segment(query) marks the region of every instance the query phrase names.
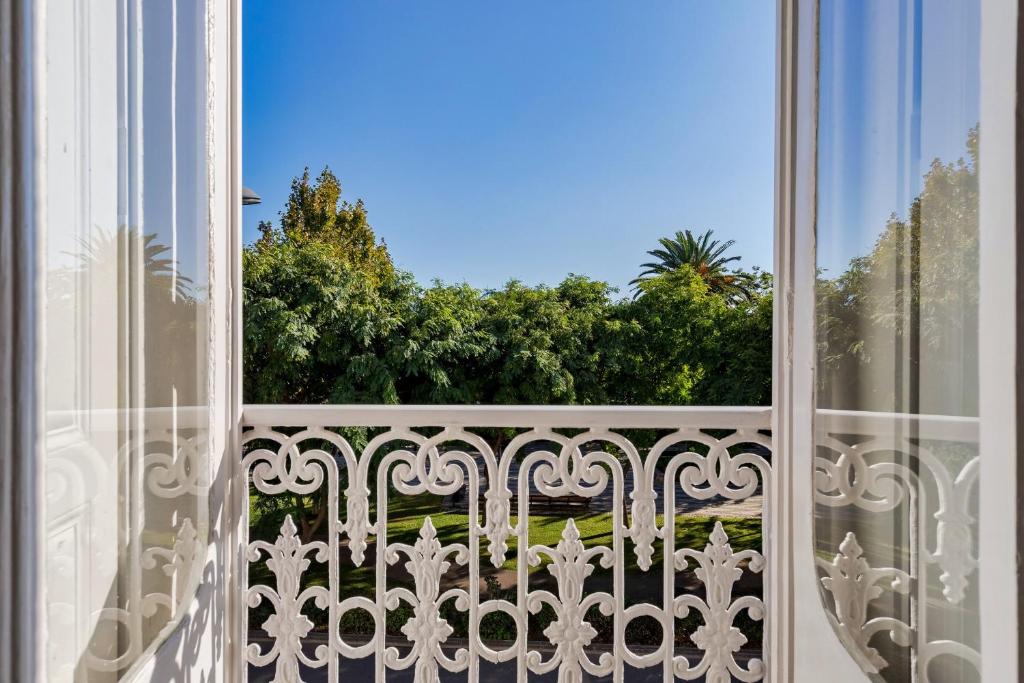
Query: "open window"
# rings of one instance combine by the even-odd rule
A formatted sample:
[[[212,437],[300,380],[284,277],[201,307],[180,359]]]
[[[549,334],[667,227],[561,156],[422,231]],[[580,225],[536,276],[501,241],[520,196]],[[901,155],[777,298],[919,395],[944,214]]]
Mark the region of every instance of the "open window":
[[[336,680],[342,656],[372,662],[372,677],[405,667],[430,680],[449,667],[475,681],[488,666],[511,662],[521,681],[531,672],[580,681],[586,672],[618,681],[637,669],[665,680],[958,682],[1020,678],[1021,420],[1021,278],[1019,2],[779,0],[774,400],[771,408],[376,406],[241,406],[240,211],[240,0],[0,0],[0,555],[0,681],[244,680],[251,666],[289,682],[314,669]],[[682,527],[676,488],[693,499],[757,503],[749,548],[712,521],[688,547],[672,545]],[[249,538],[250,486],[274,494],[319,495],[327,512],[316,529],[281,513],[264,538]],[[601,535],[562,517],[530,548],[530,499],[563,497],[573,507],[607,489]],[[424,513],[389,539],[388,494],[455,496],[461,523],[438,529]],[[482,558],[498,569],[515,554],[517,587],[478,591]],[[627,560],[656,577],[654,598],[627,605]],[[343,592],[376,539],[372,600]],[[443,601],[473,645],[444,644]],[[339,633],[343,615],[356,611],[371,637],[360,640]],[[547,610],[532,626],[553,646],[542,654],[527,642],[532,616]],[[452,564],[470,578],[469,589],[439,583]],[[500,618],[513,637],[482,639],[481,627]],[[674,649],[676,628],[689,629],[691,658]],[[549,587],[530,586],[529,568],[551,570]],[[649,650],[628,644],[629,628],[653,636]],[[388,570],[401,563],[413,581],[389,586]],[[598,653],[591,620],[602,619],[608,646]],[[605,585],[584,599],[581,586],[596,572]],[[246,642],[256,617],[269,635],[258,643]],[[327,626],[308,642],[313,608]],[[468,545],[438,540],[439,533],[467,533]],[[757,652],[740,651],[757,636]]]
[[[791,248],[795,308],[792,312],[793,403],[775,405],[776,414],[792,420],[794,586],[818,592],[818,606],[806,595],[794,599],[795,680],[813,680],[828,670],[847,680],[926,681],[1002,680],[998,672],[1015,670],[1015,649],[995,634],[1001,628],[1016,632],[1016,586],[994,583],[1001,562],[1014,563],[988,537],[1015,548],[1020,493],[1004,481],[1020,468],[1016,449],[1006,438],[1017,428],[1014,401],[1016,264],[1012,255],[1015,238],[1012,102],[1018,85],[1009,59],[1017,39],[1012,27],[1013,3],[848,3],[824,1],[791,3],[792,99],[780,104],[795,125],[787,149],[792,172],[780,201],[791,214],[783,219],[781,248]],[[1000,590],[1004,609],[989,601]]]

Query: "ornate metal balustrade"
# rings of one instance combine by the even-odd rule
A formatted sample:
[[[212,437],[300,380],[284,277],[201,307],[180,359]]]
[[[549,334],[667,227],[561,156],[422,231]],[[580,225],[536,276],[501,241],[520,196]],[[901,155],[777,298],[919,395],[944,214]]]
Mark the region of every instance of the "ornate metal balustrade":
[[[758,545],[767,516],[771,465],[770,410],[765,408],[676,408],[253,406],[244,410],[243,465],[254,511],[267,499],[283,499],[297,511],[277,516],[271,534],[246,539],[249,585],[240,586],[250,628],[247,662],[278,681],[337,680],[344,660],[364,660],[377,681],[389,670],[413,668],[416,681],[437,681],[441,668],[478,681],[483,665],[498,664],[524,682],[529,674],[556,672],[559,681],[582,681],[584,672],[621,681],[629,668],[661,668],[663,680],[756,681],[764,677],[763,657],[737,623],[756,624],[766,613],[757,576],[764,573],[767,547],[734,550],[723,524],[683,512],[706,505],[698,514],[727,517],[720,507],[736,500],[760,506],[751,519]],[[432,513],[424,516],[415,537],[393,542],[388,513],[397,498],[430,495],[433,502],[462,500],[467,521],[458,540],[437,531]],[[560,540],[547,545],[532,543],[529,519],[540,505],[560,529]],[[511,563],[516,585],[497,595],[480,589],[482,574]],[[344,578],[363,565],[373,566],[373,588],[369,595],[351,595]],[[654,621],[661,634],[645,649],[629,643],[631,625]],[[582,520],[593,515],[597,500],[607,531],[602,545],[581,533]],[[512,627],[504,641],[485,638],[481,624],[498,614]],[[697,547],[676,547],[677,537],[692,522],[707,530]],[[633,602],[626,595],[642,579],[656,586],[658,599]],[[359,637],[345,631],[348,612],[364,612],[368,631]],[[551,516],[547,502],[561,500],[580,507],[559,520]],[[610,639],[600,644],[595,614],[610,622]],[[465,618],[465,632],[457,639],[452,614]],[[535,620],[547,613],[542,631]]]

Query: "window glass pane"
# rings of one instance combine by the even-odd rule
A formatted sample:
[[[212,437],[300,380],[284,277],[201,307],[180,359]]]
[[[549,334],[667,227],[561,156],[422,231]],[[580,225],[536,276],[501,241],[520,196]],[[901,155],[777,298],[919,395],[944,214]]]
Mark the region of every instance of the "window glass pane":
[[[979,3],[937,0],[846,2],[823,0],[820,5],[817,261],[816,549],[823,596],[839,636],[863,668],[889,681],[977,681],[978,642],[976,525],[978,370],[978,267]]]
[[[123,677],[161,640],[193,592],[204,555],[208,508],[205,499],[209,426],[207,272],[205,6],[203,2],[160,1],[67,3],[50,0],[48,9],[46,96],[49,115],[46,145],[48,179],[46,253],[46,478],[48,673],[52,681],[114,681]]]

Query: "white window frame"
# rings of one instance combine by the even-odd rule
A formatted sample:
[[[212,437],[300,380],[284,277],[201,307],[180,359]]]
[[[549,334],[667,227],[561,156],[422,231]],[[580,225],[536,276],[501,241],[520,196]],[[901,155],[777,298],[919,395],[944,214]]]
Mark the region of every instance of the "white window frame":
[[[979,137],[980,302],[979,317],[980,344],[979,411],[981,425],[980,520],[980,594],[982,666],[985,681],[1015,681],[1024,676],[1020,647],[1021,623],[1021,519],[1024,514],[1020,424],[1024,386],[1021,364],[1024,359],[1024,339],[1021,334],[1021,307],[1024,303],[1024,265],[1021,261],[1022,179],[1017,177],[1021,156],[1021,123],[1017,118],[1022,65],[1018,53],[1021,4],[1012,0],[986,0],[982,2],[981,27],[981,133]]]
[[[0,0],[0,538],[0,624],[0,682],[44,680],[41,514],[41,444],[40,361],[43,342],[36,313],[45,192],[40,142],[45,114],[37,99],[42,60],[40,0]],[[775,453],[771,530],[775,581],[768,588],[773,606],[766,637],[770,681],[864,680],[863,675],[846,669],[844,653],[827,622],[819,600],[811,557],[811,388],[813,384],[813,320],[814,236],[794,230],[800,216],[813,209],[813,148],[796,132],[813,130],[816,117],[799,95],[814,87],[814,60],[801,58],[814,44],[813,0],[778,0],[775,274],[775,344],[773,402]],[[240,510],[232,508],[240,412],[241,82],[241,0],[211,0],[209,21],[211,148],[211,249],[217,256],[211,294],[228,312],[214,332],[217,424],[225,425],[212,456],[211,524],[208,575],[178,629],[139,672],[138,679],[188,670],[190,675],[232,681],[245,679],[237,644],[244,627],[229,596],[239,551],[236,543]],[[1021,279],[1015,230],[1021,216],[1017,206],[1017,147],[998,142],[1017,138],[1017,59],[1018,3],[1013,0],[984,0],[982,14],[982,122],[989,134],[981,135],[982,358],[1022,360],[1017,318],[1024,291],[1008,288],[1000,273],[1013,272]],[[982,646],[986,680],[1018,680],[1021,670],[1019,569],[1021,496],[1018,423],[1020,380],[1008,382],[1006,362],[988,362],[981,370],[982,420],[997,427],[983,430],[981,487],[982,551]]]
[[[44,0],[0,0],[0,540],[0,683],[46,682],[44,496],[43,442],[45,437],[42,371],[45,341],[38,312],[45,293],[41,281],[45,238],[46,160],[45,156],[46,104],[44,94],[46,16]],[[211,374],[215,431],[210,457],[211,478],[209,547],[202,584],[172,634],[133,669],[127,680],[169,679],[242,680],[244,674],[234,670],[229,574],[233,533],[230,523],[239,516],[229,506],[239,418],[239,296],[241,176],[240,171],[240,0],[210,0],[206,25],[208,80],[208,148],[210,283],[211,308],[219,312],[211,321]]]
[[[0,633],[0,683],[41,679],[44,658],[42,576],[43,521],[36,512],[42,508],[42,423],[41,378],[42,334],[36,306],[42,290],[40,280],[41,244],[39,227],[43,224],[42,163],[40,156],[43,120],[38,101],[41,46],[37,3],[33,0],[0,0],[0,539]]]
[[[776,200],[774,251],[773,447],[775,476],[772,504],[773,584],[767,588],[775,609],[768,615],[768,676],[771,681],[798,683],[819,683],[826,674],[836,681],[866,681],[866,677],[835,636],[818,593],[818,577],[814,562],[813,438],[815,335],[814,315],[815,237],[812,229],[815,209],[815,187],[817,110],[816,103],[817,0],[779,0],[777,33]]]
[[[233,602],[234,571],[238,564],[238,523],[241,518],[233,486],[237,481],[241,407],[241,222],[242,191],[241,158],[241,0],[207,0],[207,98],[208,123],[209,249],[211,264],[209,280],[211,309],[221,313],[211,316],[211,406],[214,424],[223,428],[211,430],[209,512],[209,543],[202,583],[176,629],[135,672],[127,681],[170,680],[245,680],[239,641],[241,620],[239,606]]]
[[[813,564],[813,437],[815,236],[814,231],[816,149],[816,45],[818,0],[778,0],[775,273],[775,307],[773,401],[776,476],[772,507],[773,583],[769,588],[774,606],[767,632],[770,681],[801,683],[869,680],[843,648],[828,622],[818,594],[818,577]],[[1017,57],[1019,6],[1017,0],[983,0],[981,16],[981,163],[979,167],[981,236],[980,385],[981,456],[980,521],[981,650],[984,681],[1021,681],[1021,592],[1022,512],[1024,508],[1019,422],[1022,412],[1024,340],[1018,331],[1024,288],[1018,233],[1022,218],[1020,180],[1015,176],[1021,144],[1016,116],[1021,69]],[[1015,287],[1007,287],[1007,273],[1016,273]]]

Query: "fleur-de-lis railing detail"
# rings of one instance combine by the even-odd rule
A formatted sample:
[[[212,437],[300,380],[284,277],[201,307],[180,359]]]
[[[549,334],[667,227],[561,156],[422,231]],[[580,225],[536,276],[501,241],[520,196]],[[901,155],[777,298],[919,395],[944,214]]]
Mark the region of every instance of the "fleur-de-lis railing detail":
[[[527,605],[530,612],[537,613],[545,603],[554,608],[557,618],[543,632],[555,649],[554,655],[546,663],[535,658],[535,671],[548,671],[558,666],[558,683],[581,683],[584,669],[596,673],[602,668],[590,662],[584,652],[598,632],[585,618],[589,608],[595,607],[610,615],[614,609],[614,600],[609,593],[597,592],[584,596],[584,581],[595,569],[593,562],[597,561],[605,568],[611,567],[616,557],[608,547],[585,548],[574,520],[569,518],[557,547],[535,546],[530,548],[526,558],[531,566],[541,565],[541,555],[547,555],[551,561],[547,568],[557,581],[558,595],[542,590],[529,592]]]
[[[261,626],[274,641],[269,651],[262,653],[258,644],[250,644],[248,648],[249,660],[262,666],[276,660],[275,681],[279,683],[296,683],[301,680],[299,673],[299,662],[312,666],[322,665],[324,652],[320,650],[316,659],[309,658],[302,650],[302,641],[313,628],[313,623],[303,611],[306,604],[311,600],[322,609],[327,608],[330,593],[321,586],[313,586],[301,591],[301,577],[312,561],[306,556],[314,552],[316,561],[325,563],[328,558],[328,545],[318,541],[304,544],[299,538],[292,517],[288,514],[281,528],[280,534],[274,544],[261,541],[251,542],[247,555],[249,562],[259,561],[261,552],[267,555],[266,565],[276,578],[276,590],[260,584],[249,588],[247,604],[256,608],[265,598],[273,605],[274,611]]]
[[[978,567],[977,522],[970,508],[977,495],[979,466],[977,418],[822,409],[816,412],[815,500],[824,524],[828,525],[834,509],[842,508],[843,529],[879,523],[900,529],[908,540],[905,557],[905,569],[871,569],[859,541],[872,541],[870,535],[859,539],[848,533],[831,562],[816,558],[833,627],[865,672],[876,673],[890,665],[878,650],[867,643],[879,632],[888,631],[894,644],[914,650],[906,675],[925,681],[931,680],[930,661],[940,654],[963,660],[976,668],[981,658],[977,650],[953,638],[949,629],[929,627],[949,621],[949,616],[928,619],[928,612],[960,611],[965,620],[977,619],[977,608],[965,603],[968,596],[976,604],[978,591],[968,592]],[[869,619],[866,611],[872,602],[878,615]],[[891,544],[885,541],[880,551],[892,555]],[[883,577],[867,587],[868,577]],[[888,594],[882,591],[888,579],[892,580]],[[932,598],[941,592],[941,602]]]
[[[975,521],[969,511],[969,500],[977,485],[979,459],[975,457],[967,461],[955,474],[951,474],[947,466],[927,448],[906,438],[879,437],[866,442],[849,445],[833,437],[819,438],[819,444],[838,454],[834,459],[817,457],[816,497],[817,503],[830,507],[852,506],[866,511],[879,513],[896,510],[909,499],[917,500],[922,492],[922,478],[928,488],[934,487],[936,496],[927,513],[918,516],[922,538],[934,538],[934,547],[922,549],[923,560],[940,567],[941,572],[938,578],[943,587],[942,594],[949,603],[956,605],[962,601],[971,576],[978,566],[973,536]],[[889,455],[895,452],[907,460],[907,464],[892,462]],[[930,534],[927,525],[934,520],[934,531]]]
[[[821,578],[822,586],[833,596],[834,612],[829,615],[848,648],[864,669],[872,673],[877,673],[888,666],[887,662],[869,642],[874,635],[881,631],[889,631],[894,641],[905,646],[910,644],[911,629],[906,624],[891,617],[868,618],[869,604],[884,593],[883,582],[891,590],[904,594],[910,591],[910,578],[907,573],[895,568],[872,568],[866,559],[854,533],[849,531],[839,547],[839,551],[830,562],[817,558],[818,565],[828,574]]]
[[[415,595],[403,588],[392,589],[388,594],[388,607],[393,608],[403,599],[413,606],[414,615],[401,627],[401,631],[413,645],[408,655],[399,658],[397,650],[391,648],[384,658],[391,668],[400,669],[415,665],[415,683],[437,683],[439,679],[438,663],[450,670],[458,670],[465,660],[464,650],[453,659],[448,658],[440,647],[453,632],[452,627],[439,614],[441,604],[450,599],[454,599],[456,606],[464,611],[468,609],[469,595],[462,589],[450,589],[441,595],[440,588],[441,578],[452,565],[446,558],[452,555],[455,564],[464,565],[468,562],[469,549],[463,544],[441,545],[435,528],[429,515],[421,527],[419,538],[413,546],[397,543],[388,547],[387,562],[393,564],[400,560],[400,552],[408,557],[405,567],[414,580]]]
[[[131,501],[154,506],[143,515],[133,511],[125,529],[126,543],[123,557],[94,557],[70,544],[62,530],[72,520],[63,513],[55,517],[54,542],[49,551],[50,586],[82,570],[77,563],[121,561],[125,589],[93,611],[91,643],[78,655],[57,638],[49,644],[47,656],[53,671],[73,676],[73,671],[122,672],[130,668],[154,643],[162,641],[178,624],[202,578],[207,538],[208,504],[204,493],[209,486],[204,465],[207,454],[206,410],[176,409],[173,414],[178,423],[167,424],[171,414],[159,409],[147,411],[145,427],[124,442],[116,456],[121,465],[132,470],[131,485],[121,502],[127,514]],[[116,493],[94,489],[109,480],[91,470],[99,461],[81,459],[77,448],[67,448],[47,462],[47,504],[72,512],[74,519],[87,519],[94,501],[105,501]],[[92,594],[74,581],[47,607],[53,621],[70,629],[69,616],[86,609]],[[106,526],[89,524],[79,528],[90,536],[75,540],[91,544],[100,542],[99,536],[109,532]],[[99,569],[99,576],[110,569]]]
[[[555,670],[561,682],[581,681],[586,674],[623,680],[626,668],[662,667],[667,677],[694,678],[693,670],[678,662],[676,617],[685,602],[701,610],[705,624],[689,636],[703,652],[702,672],[731,671],[747,682],[762,678],[757,651],[747,670],[736,666],[733,656],[744,645],[731,623],[738,610],[761,616],[764,604],[753,595],[733,599],[733,570],[760,570],[760,554],[721,547],[717,529],[706,550],[688,557],[704,561],[696,575],[710,597],[698,607],[676,592],[676,527],[688,523],[675,507],[685,497],[706,504],[743,500],[767,492],[770,475],[769,410],[726,408],[718,412],[666,409],[354,407],[275,407],[247,408],[242,469],[249,485],[263,496],[319,496],[325,511],[315,533],[304,525],[303,540],[289,517],[276,540],[249,543],[248,563],[266,565],[270,582],[244,589],[250,610],[266,600],[274,610],[246,651],[249,665],[275,671],[276,681],[299,681],[300,666],[326,670],[326,681],[339,681],[340,659],[374,657],[374,678],[382,679],[387,671],[412,668],[417,682],[437,681],[442,670],[465,673],[471,683],[481,679],[481,661],[515,667],[517,680]],[[415,543],[388,540],[388,497],[426,494],[460,497],[468,520],[458,543],[443,543],[433,517],[424,517]],[[530,513],[538,498],[599,501],[610,526],[611,544],[588,547],[575,519],[565,521],[560,541],[553,547],[530,543]],[[660,565],[652,584],[665,587],[662,604],[626,604],[627,557],[636,561],[630,572],[647,572]],[[375,587],[373,596],[342,597],[342,566],[357,566],[375,562]],[[517,585],[500,598],[481,591],[481,563],[503,570],[512,555]],[[641,616],[662,625],[661,646],[635,652],[626,641],[627,628]],[[511,642],[496,644],[480,639],[480,621],[495,613],[505,614],[515,628]],[[351,610],[364,610],[372,618],[372,636],[361,642],[349,642],[339,625]],[[376,428],[359,453],[336,429],[324,426]],[[621,429],[662,430],[656,443],[643,454]],[[468,424],[484,429],[515,429],[517,433],[498,451]],[[466,617],[466,639],[453,644],[454,627],[440,612],[451,607]],[[302,588],[312,562],[323,563],[328,584]],[[322,634],[312,632],[310,601],[327,613]],[[544,564],[553,586],[532,585],[529,570]],[[392,614],[412,608],[404,623],[393,625],[402,636],[387,635]],[[608,590],[589,590],[598,570]],[[542,633],[532,633],[529,624],[545,613]],[[389,577],[400,566],[407,573]],[[610,631],[611,641],[597,639]]]
[[[181,602],[190,585],[190,578],[196,570],[196,563],[202,554],[199,533],[193,524],[191,518],[186,517],[182,521],[171,548],[151,547],[142,552],[140,564],[143,569],[150,570],[159,568],[162,573],[171,579],[171,587],[167,593],[150,593],[143,598],[144,613],[148,616],[152,616],[158,606],[165,607],[169,613],[173,611],[175,605]],[[158,560],[164,560],[161,565]]]
[[[743,574],[742,563],[747,562],[747,571],[758,573],[764,569],[764,560],[761,554],[753,550],[733,551],[721,522],[716,522],[704,551],[681,549],[675,552],[676,570],[686,570],[691,560],[697,565],[694,573],[704,586],[706,595],[704,599],[692,594],[678,596],[675,601],[675,615],[684,619],[691,609],[696,609],[703,617],[703,624],[692,634],[691,639],[703,653],[701,660],[691,667],[687,658],[682,655],[675,660],[676,675],[686,680],[704,676],[707,683],[729,683],[733,677],[743,682],[760,680],[765,672],[761,659],[752,659],[745,670],[736,662],[735,655],[748,640],[734,624],[735,617],[745,609],[752,619],[761,621],[766,613],[762,599],[748,595],[733,599],[733,587]]]

